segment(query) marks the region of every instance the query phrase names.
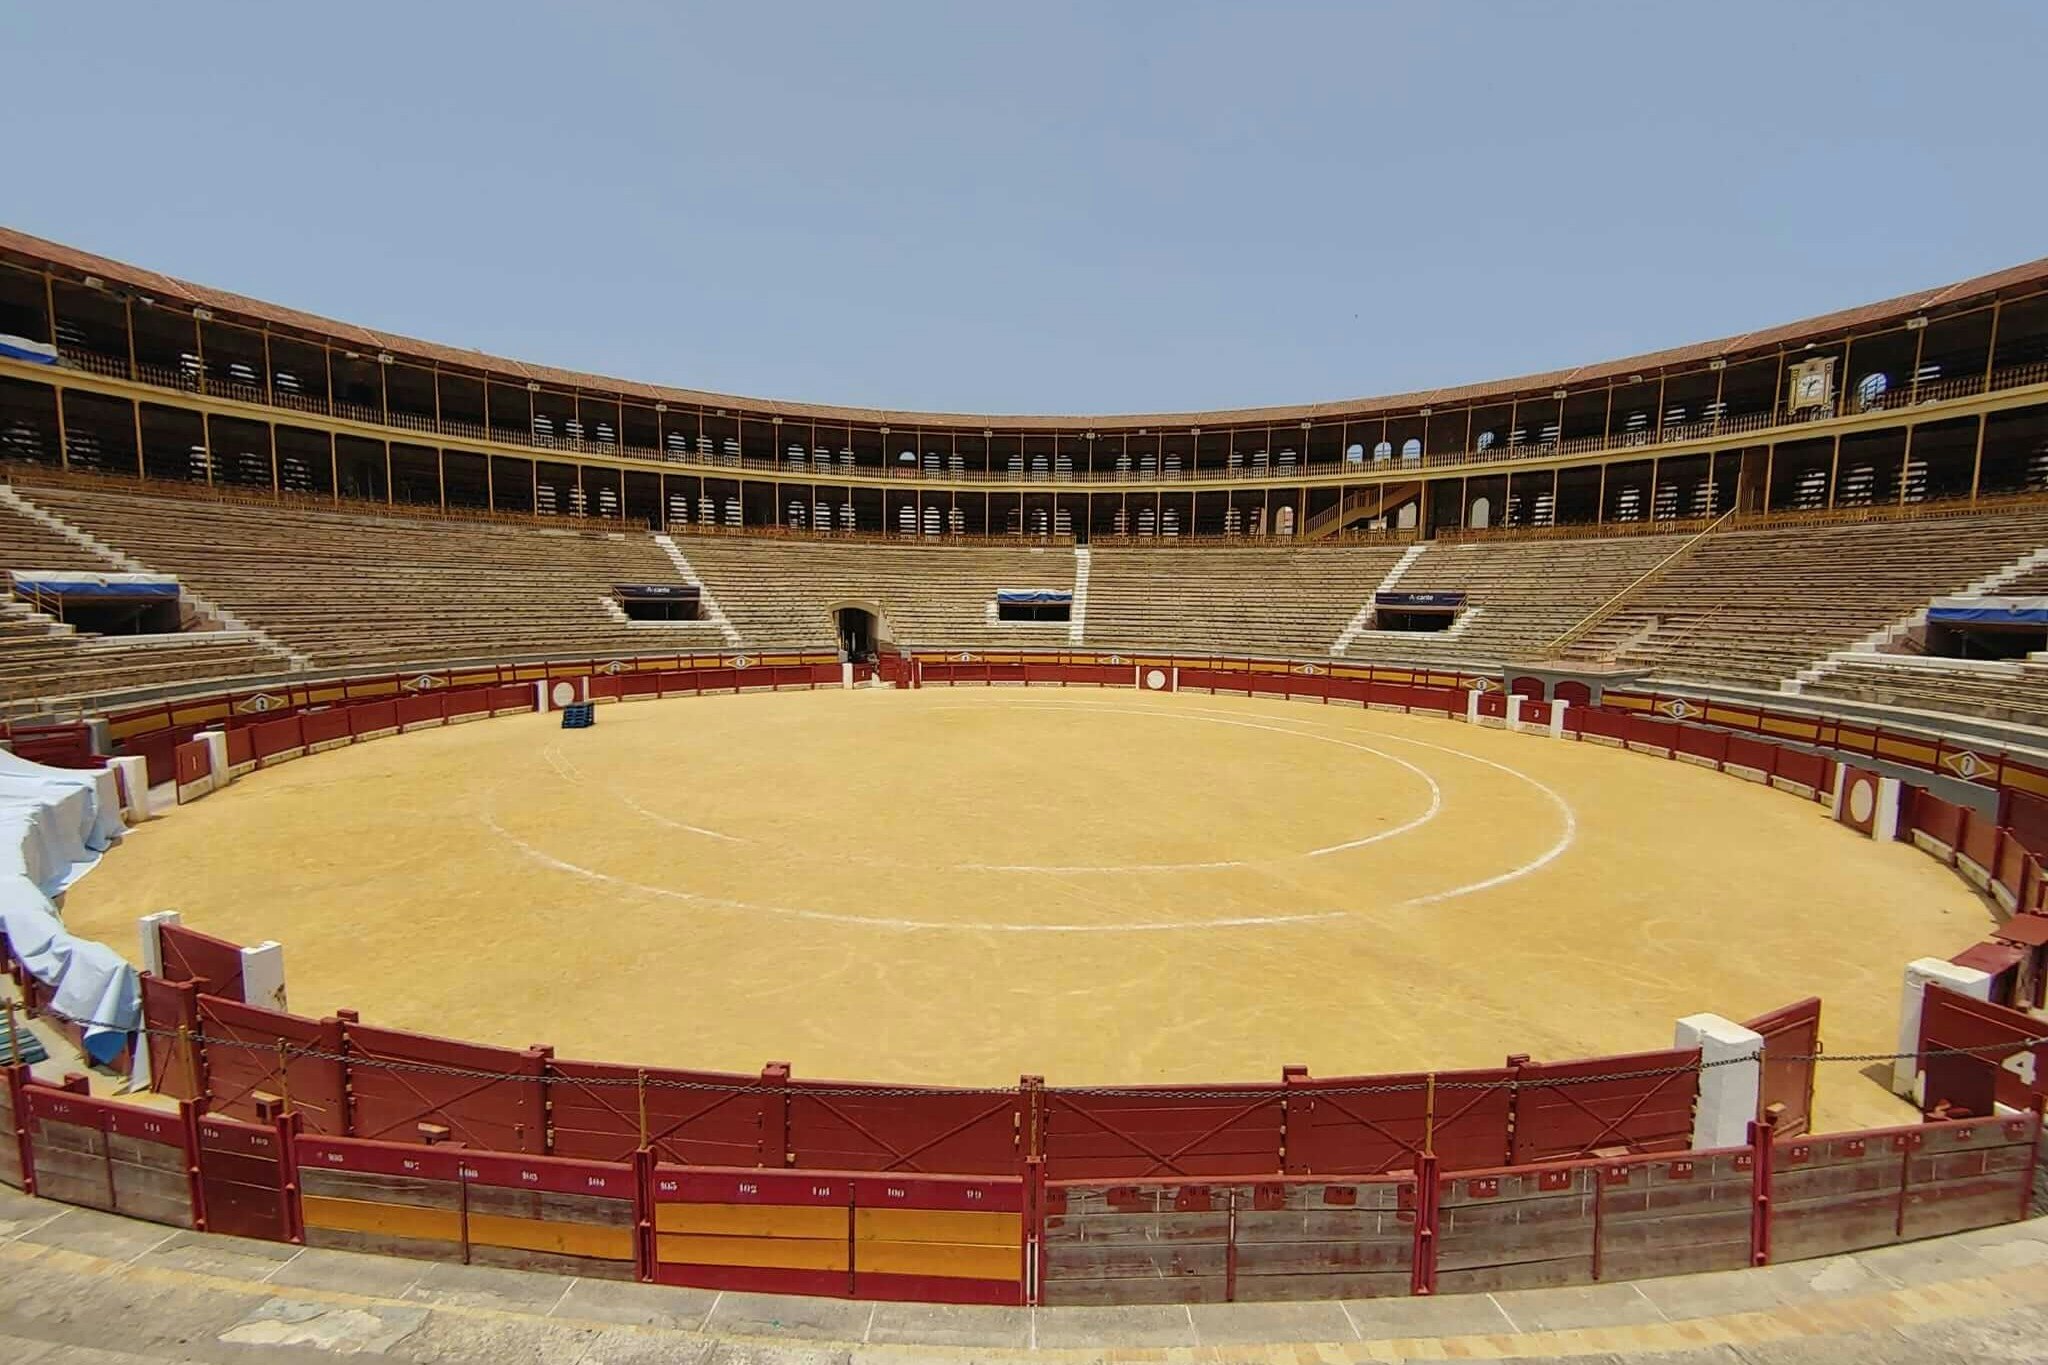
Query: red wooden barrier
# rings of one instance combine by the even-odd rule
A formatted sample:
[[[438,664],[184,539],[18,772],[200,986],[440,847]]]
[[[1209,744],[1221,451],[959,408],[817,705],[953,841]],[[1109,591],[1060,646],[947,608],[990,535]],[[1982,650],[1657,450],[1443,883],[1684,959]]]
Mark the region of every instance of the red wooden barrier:
[[[253,732],[248,726],[227,729],[226,734],[227,757],[230,768],[239,768],[257,761]]]
[[[900,1087],[789,1080],[786,1089],[789,1164],[811,1168],[967,1174],[1013,1174],[1021,1168],[1025,1122],[1019,1093],[969,1093],[935,1090],[904,1094]]]
[[[305,712],[300,716],[301,732],[308,747],[331,744],[351,739],[351,718],[347,707],[336,707]]]
[[[1510,1164],[1518,1165],[1587,1156],[1609,1151],[1637,1153],[1684,1150],[1690,1143],[1693,1104],[1696,1097],[1698,1050],[1677,1050],[1555,1063],[1531,1063],[1520,1067]],[[1611,1076],[1615,1079],[1592,1081],[1594,1076]]]
[[[243,1124],[221,1117],[201,1117],[195,1126],[201,1200],[207,1213],[207,1231],[280,1243],[299,1239],[297,1186],[294,1181],[287,1132],[269,1124]]]
[[[302,750],[305,743],[300,719],[296,716],[270,721],[248,727],[252,754],[258,763],[283,755],[288,755]]]
[[[389,732],[398,727],[397,705],[395,701],[387,699],[354,704],[347,709],[352,734],[358,738]]]
[[[423,1124],[445,1128],[450,1139],[475,1147],[504,1152],[538,1153],[544,1149],[546,1137],[542,1075],[546,1054],[534,1050],[520,1052],[371,1027],[344,1018],[341,1029],[351,1057],[352,1133],[357,1137],[402,1142],[421,1140]],[[408,1070],[409,1065],[491,1073],[496,1079]]]
[[[445,719],[445,697],[439,693],[425,693],[400,697],[396,702],[396,716],[399,727],[403,730],[410,727],[430,725]]]
[[[1286,1169],[1289,1174],[1375,1174],[1412,1168],[1421,1152],[1432,1150],[1448,1169],[1495,1166],[1507,1161],[1515,1072],[1509,1068],[1440,1073],[1341,1078],[1311,1078],[1297,1070],[1286,1074]]]
[[[1043,1155],[1048,1176],[1108,1179],[1280,1173],[1286,1089],[1277,1085],[1232,1085],[1213,1087],[1204,1098],[1194,1098],[1162,1088],[1154,1095],[1139,1087],[1109,1096],[1047,1088],[1043,1093]]]
[[[206,1106],[212,1113],[255,1121],[266,1104],[284,1103],[298,1113],[306,1130],[321,1134],[342,1134],[349,1130],[348,1081],[344,1064],[335,1059],[345,1048],[338,1020],[314,1020],[203,994],[197,997],[199,1027],[205,1041],[204,1083]]]
[[[787,1164],[787,1123],[781,1086],[786,1077],[771,1079],[724,1073],[645,1069],[616,1064],[549,1059],[545,1065],[552,1118],[552,1151],[557,1155],[611,1161],[627,1160],[639,1148],[650,1148],[663,1163],[729,1166],[782,1166]]]
[[[1777,1106],[1774,1130],[1779,1137],[1792,1137],[1805,1133],[1810,1128],[1815,1080],[1821,1045],[1820,1028],[1821,1000],[1814,996],[1749,1021],[1745,1026],[1764,1038],[1764,1057],[1759,1088],[1759,1120]]]
[[[2016,1110],[2031,1109],[2048,1094],[2048,1043],[2025,1047],[2026,1040],[2048,1034],[2048,1026],[2023,1011],[1974,999],[1930,984],[1923,997],[1919,1046],[1924,1070],[1923,1111],[1934,1114],[1990,1115],[1993,1101]],[[1948,1049],[1976,1049],[1966,1054],[1927,1056],[1928,1052]]]
[[[163,976],[173,982],[192,981],[205,993],[239,1001],[243,990],[241,949],[239,945],[175,924],[159,923],[158,937],[163,963]]]

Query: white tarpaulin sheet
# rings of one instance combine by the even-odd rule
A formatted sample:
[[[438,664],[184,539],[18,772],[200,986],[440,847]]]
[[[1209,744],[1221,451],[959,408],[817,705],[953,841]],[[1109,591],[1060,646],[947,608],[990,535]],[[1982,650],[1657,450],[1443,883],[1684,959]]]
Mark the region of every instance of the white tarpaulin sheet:
[[[71,1020],[86,1021],[85,1046],[96,1062],[113,1058],[140,1024],[140,990],[138,974],[120,955],[104,945],[72,936],[64,927],[51,899],[89,870],[124,828],[113,772],[49,768],[0,751],[0,924],[17,959],[32,976],[54,990],[53,1009]]]

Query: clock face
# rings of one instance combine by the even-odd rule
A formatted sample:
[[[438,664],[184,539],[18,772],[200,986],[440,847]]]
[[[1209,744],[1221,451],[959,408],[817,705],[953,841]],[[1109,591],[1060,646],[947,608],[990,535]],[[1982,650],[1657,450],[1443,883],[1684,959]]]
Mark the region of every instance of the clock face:
[[[1798,391],[1800,398],[1818,398],[1824,394],[1826,380],[1823,374],[1813,373],[1802,377],[1799,382]]]

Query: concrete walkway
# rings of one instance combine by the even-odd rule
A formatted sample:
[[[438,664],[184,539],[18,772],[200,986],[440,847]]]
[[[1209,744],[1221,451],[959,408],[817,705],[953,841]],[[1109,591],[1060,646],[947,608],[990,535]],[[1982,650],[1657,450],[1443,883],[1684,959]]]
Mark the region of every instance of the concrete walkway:
[[[1806,1362],[1923,1365],[1952,1361],[2048,1361],[2048,1219],[1936,1241],[1765,1269],[1576,1288],[1430,1299],[1109,1309],[991,1309],[882,1304],[677,1289],[373,1257],[177,1231],[0,1191],[0,1361],[12,1365],[158,1365],[165,1362],[327,1362],[344,1355],[402,1362],[579,1365],[691,1362],[696,1365],[908,1365],[912,1362],[1078,1361],[1302,1362],[1565,1359],[1669,1365],[1802,1365]]]

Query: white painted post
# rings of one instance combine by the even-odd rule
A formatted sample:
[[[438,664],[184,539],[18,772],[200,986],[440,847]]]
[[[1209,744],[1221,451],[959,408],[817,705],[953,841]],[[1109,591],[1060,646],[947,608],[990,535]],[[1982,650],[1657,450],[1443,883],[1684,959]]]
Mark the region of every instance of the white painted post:
[[[1742,1146],[1747,1140],[1748,1125],[1759,1116],[1762,1037],[1748,1028],[1710,1012],[1683,1017],[1676,1022],[1674,1048],[1699,1048],[1704,1069],[1700,1070],[1691,1146],[1696,1151]]]
[[[1466,722],[1475,726],[1479,724],[1479,709],[1481,693],[1477,688],[1468,689],[1468,698],[1466,712]]]
[[[150,818],[149,789],[146,760],[142,756],[128,755],[108,758],[108,764],[115,772],[121,789],[123,810],[129,823],[136,824]]]
[[[841,684],[843,688],[852,688],[854,684],[854,666],[850,660],[843,660],[841,664]]]
[[[243,976],[243,999],[245,1003],[282,1012],[287,1010],[282,944],[268,940],[257,945],[241,948]]]
[[[550,712],[553,708],[551,704],[549,691],[550,685],[548,680],[537,680],[534,685],[536,694],[535,711],[544,714]]]
[[[163,910],[140,917],[138,923],[141,953],[144,970],[153,975],[161,976],[163,972],[163,962],[159,929],[162,925],[173,925],[181,923],[181,914],[173,910]]]
[[[1833,787],[1830,800],[1832,819],[1840,821],[1845,807],[1847,783],[1845,766],[1838,762],[1830,764],[1833,776]]]
[[[1878,784],[1878,796],[1872,834],[1874,839],[1889,842],[1897,839],[1899,831],[1901,780],[1882,776]]]
[[[1510,694],[1506,700],[1506,728],[1512,732],[1518,732],[1521,727],[1521,714],[1525,699],[1521,694]]]
[[[200,733],[199,737],[208,745],[209,765],[214,791],[221,790],[228,786],[232,778],[229,762],[225,731],[211,730]]]
[[[1918,1053],[1925,988],[1931,981],[1959,994],[1988,1001],[1992,978],[1989,973],[1935,958],[1922,958],[1907,964],[1904,974],[1899,1031],[1891,1089],[1903,1097],[1918,1098],[1920,1077]]]
[[[1564,735],[1564,724],[1565,716],[1570,704],[1563,700],[1553,700],[1551,704],[1551,715],[1549,727],[1550,736],[1554,739],[1562,739]]]

